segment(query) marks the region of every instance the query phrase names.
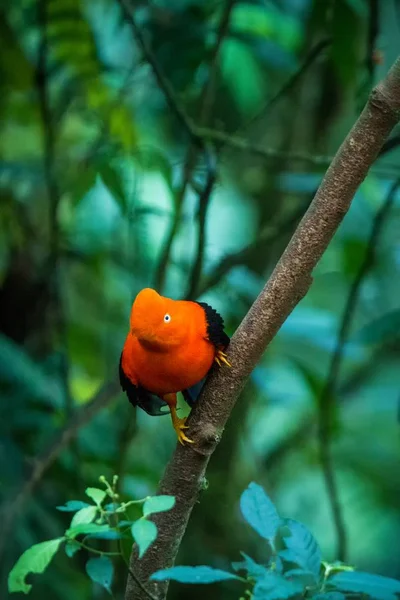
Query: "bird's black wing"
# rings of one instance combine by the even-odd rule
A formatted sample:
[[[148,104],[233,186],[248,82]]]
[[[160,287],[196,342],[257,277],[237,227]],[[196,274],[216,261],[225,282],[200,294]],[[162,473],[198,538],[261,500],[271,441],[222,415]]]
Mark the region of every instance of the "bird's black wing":
[[[122,352],[121,355],[119,365],[119,376],[121,388],[126,394],[130,403],[134,406],[138,406],[147,413],[152,416],[161,416],[167,414],[169,414],[170,410],[162,411],[161,408],[168,407],[167,403],[157,396],[149,392],[140,386],[135,386],[126,375],[122,367]]]
[[[205,311],[207,326],[207,332],[209,340],[213,344],[218,348],[226,349],[228,347],[230,340],[229,336],[225,333],[224,328],[224,321],[220,314],[208,304],[203,302],[197,302]]]

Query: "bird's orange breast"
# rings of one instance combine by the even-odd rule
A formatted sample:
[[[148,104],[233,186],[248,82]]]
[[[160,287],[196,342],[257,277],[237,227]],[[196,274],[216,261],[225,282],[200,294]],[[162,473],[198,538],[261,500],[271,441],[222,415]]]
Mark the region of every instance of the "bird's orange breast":
[[[143,346],[134,335],[128,333],[122,356],[122,367],[125,373],[134,384],[142,386],[147,390],[161,396],[165,394],[177,392],[191,387],[203,379],[207,374],[213,363],[215,355],[215,346],[205,339],[197,339],[195,343],[175,347],[165,352]]]

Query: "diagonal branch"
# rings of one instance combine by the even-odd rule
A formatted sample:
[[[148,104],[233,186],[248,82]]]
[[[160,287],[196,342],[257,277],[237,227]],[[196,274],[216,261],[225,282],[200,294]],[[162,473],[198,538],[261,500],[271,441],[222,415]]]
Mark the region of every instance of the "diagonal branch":
[[[337,536],[337,558],[342,561],[346,561],[347,547],[347,536],[334,471],[331,447],[331,433],[334,416],[336,390],[340,380],[340,371],[343,357],[343,353],[350,330],[354,314],[356,310],[362,284],[373,263],[375,251],[383,227],[395,200],[397,191],[400,185],[400,178],[392,186],[385,200],[375,216],[363,261],[351,287],[344,310],[336,345],[331,360],[326,381],[319,398],[319,411],[318,434],[320,458]]]
[[[159,532],[156,543],[151,546],[143,558],[139,561],[134,548],[131,558],[131,566],[142,583],[147,582],[154,571],[171,566],[174,562],[192,510],[197,500],[209,460],[219,442],[226,423],[244,385],[266,348],[295,306],[307,292],[312,282],[312,271],[320,259],[349,208],[352,198],[390,132],[400,118],[400,56],[384,80],[373,90],[363,112],[338,151],[305,215],[267,283],[232,338],[228,353],[232,368],[215,370],[210,376],[199,401],[190,415],[188,435],[196,442],[191,446],[178,447],[169,463],[159,488],[160,493],[176,495],[176,504],[172,511],[153,516]],[[143,593],[129,576],[124,600],[144,600]],[[145,586],[161,600],[166,597],[167,582],[150,582]]]

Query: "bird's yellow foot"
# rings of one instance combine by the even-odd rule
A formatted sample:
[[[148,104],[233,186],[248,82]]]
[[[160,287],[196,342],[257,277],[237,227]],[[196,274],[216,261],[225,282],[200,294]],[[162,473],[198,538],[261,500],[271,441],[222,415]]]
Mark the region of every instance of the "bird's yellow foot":
[[[185,424],[186,420],[186,417],[182,418],[180,418],[176,416],[173,420],[173,425],[179,442],[183,445],[186,443],[194,443],[194,441],[186,436],[183,430],[188,428],[189,427]]]
[[[215,357],[215,360],[220,367],[222,366],[222,362],[223,363],[229,367],[231,367],[232,366],[227,359],[227,355],[221,350],[217,350]]]

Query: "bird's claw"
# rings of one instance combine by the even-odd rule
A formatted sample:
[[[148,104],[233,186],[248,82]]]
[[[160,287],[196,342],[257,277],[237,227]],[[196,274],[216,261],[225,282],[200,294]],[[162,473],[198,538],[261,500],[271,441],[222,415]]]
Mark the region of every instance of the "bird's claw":
[[[178,441],[183,445],[186,443],[194,443],[194,441],[186,436],[183,430],[188,428],[189,427],[185,424],[186,420],[186,416],[185,418],[177,418],[174,422],[174,428],[177,435]]]
[[[221,367],[223,363],[229,367],[231,367],[232,366],[227,359],[227,357],[226,353],[221,350],[217,350],[215,357],[215,362],[217,362],[218,366]]]

